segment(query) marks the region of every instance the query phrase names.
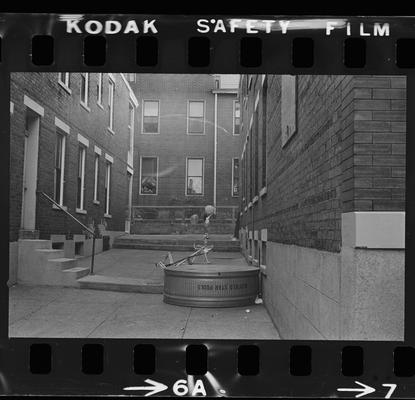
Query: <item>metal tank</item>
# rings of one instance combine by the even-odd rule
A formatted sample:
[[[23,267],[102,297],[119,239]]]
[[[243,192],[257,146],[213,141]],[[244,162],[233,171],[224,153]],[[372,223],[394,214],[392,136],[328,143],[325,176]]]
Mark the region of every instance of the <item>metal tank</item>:
[[[258,293],[258,289],[259,269],[252,266],[240,266],[209,264],[197,265],[182,265],[175,267],[165,269],[164,288],[164,302],[170,304],[182,306],[199,307],[230,307],[245,306],[253,304]]]

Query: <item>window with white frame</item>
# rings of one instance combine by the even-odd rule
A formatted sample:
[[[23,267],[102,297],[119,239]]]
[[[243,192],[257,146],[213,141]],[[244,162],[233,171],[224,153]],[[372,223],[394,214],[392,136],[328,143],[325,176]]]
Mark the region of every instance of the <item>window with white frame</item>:
[[[105,185],[105,207],[104,207],[106,215],[110,215],[110,210],[111,210],[110,206],[111,192],[111,180],[112,164],[111,162],[107,160],[106,163]]]
[[[66,135],[58,130],[57,130],[56,134],[55,157],[54,180],[54,199],[59,205],[63,206],[64,194],[64,183],[65,155]]]
[[[142,133],[159,133],[159,100],[144,100],[143,109],[143,118]]]
[[[237,100],[236,99],[233,103],[233,134],[235,135],[239,135],[240,133],[240,102]]]
[[[186,179],[186,195],[203,195],[204,178],[203,174],[204,166],[204,162],[203,158],[187,158]]]
[[[110,77],[109,82],[108,102],[109,116],[109,122],[108,126],[111,131],[114,131],[114,102],[115,86],[114,82]]]
[[[97,90],[97,102],[101,107],[102,105],[102,101],[103,95],[102,97],[103,91],[103,73],[98,73]]]
[[[81,97],[80,101],[82,105],[88,108],[89,90],[89,73],[81,73],[81,94],[80,92]]]
[[[77,211],[84,210],[85,188],[85,174],[86,152],[86,147],[80,143],[78,150],[78,160],[77,183],[77,201],[76,208],[77,206]]]
[[[232,196],[239,196],[239,158],[233,158],[232,161]]]
[[[69,89],[70,83],[70,73],[59,73],[58,76],[58,82],[66,88]]]
[[[99,203],[99,171],[100,155],[97,153],[95,153],[94,166],[94,201],[95,203]]]
[[[297,81],[296,76],[290,75],[281,75],[281,130],[282,146],[284,146],[288,141],[295,133],[297,129]]]
[[[205,107],[204,101],[188,101],[188,113],[187,126],[187,130],[189,134],[204,134],[204,105]]]
[[[158,157],[141,157],[140,162],[140,195],[157,195],[158,189]]]
[[[136,74],[134,73],[130,73],[129,72],[128,77],[129,82],[135,83],[136,81]]]
[[[129,151],[132,155],[133,152],[134,140],[134,107],[132,103],[130,101],[129,104],[129,115],[128,119],[129,139]]]

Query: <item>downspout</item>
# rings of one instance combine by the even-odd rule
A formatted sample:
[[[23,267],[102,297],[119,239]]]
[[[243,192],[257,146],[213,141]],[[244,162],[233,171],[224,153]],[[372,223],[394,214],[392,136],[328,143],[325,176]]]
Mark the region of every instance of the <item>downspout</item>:
[[[213,193],[213,205],[216,209],[217,197],[217,138],[218,134],[217,125],[217,93],[215,93],[214,115],[214,172]]]

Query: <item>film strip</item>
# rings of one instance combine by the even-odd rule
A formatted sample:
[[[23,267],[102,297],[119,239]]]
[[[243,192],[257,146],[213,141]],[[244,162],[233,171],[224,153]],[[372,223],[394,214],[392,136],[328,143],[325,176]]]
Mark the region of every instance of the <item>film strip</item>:
[[[413,398],[415,391],[415,337],[411,233],[414,175],[413,147],[415,42],[414,18],[326,17],[107,15],[5,15],[0,16],[0,96],[3,186],[10,193],[1,199],[4,212],[2,251],[10,269],[2,268],[0,374],[1,394],[214,397],[334,397]],[[209,242],[214,246],[203,262],[194,260]],[[161,270],[153,266],[167,251],[169,260]]]

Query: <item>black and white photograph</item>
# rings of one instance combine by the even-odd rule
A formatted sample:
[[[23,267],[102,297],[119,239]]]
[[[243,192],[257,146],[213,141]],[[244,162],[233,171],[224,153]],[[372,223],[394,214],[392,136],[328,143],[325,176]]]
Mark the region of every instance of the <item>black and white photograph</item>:
[[[373,75],[171,74],[160,73],[14,72],[10,76],[9,306],[9,338],[101,338],[404,341],[405,214],[406,76]]]

